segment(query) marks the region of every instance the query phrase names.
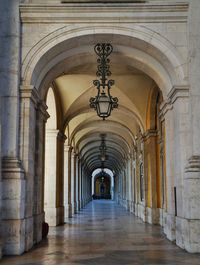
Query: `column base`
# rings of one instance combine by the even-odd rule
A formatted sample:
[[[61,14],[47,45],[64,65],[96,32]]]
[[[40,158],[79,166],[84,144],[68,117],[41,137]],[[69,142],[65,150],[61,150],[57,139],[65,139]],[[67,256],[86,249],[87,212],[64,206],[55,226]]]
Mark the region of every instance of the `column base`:
[[[150,224],[159,224],[159,209],[157,208],[152,208],[146,207],[146,213],[147,219],[146,221]]]
[[[146,207],[142,204],[137,204],[137,216],[143,220],[145,222],[147,222],[147,214]]]
[[[33,247],[34,243],[34,219],[32,216],[25,219],[25,229],[26,233],[25,242],[25,251],[27,251],[31,249]]]
[[[42,213],[34,215],[33,217],[34,221],[34,244],[35,244],[39,243],[42,239],[42,225],[45,219],[44,218],[44,212],[42,212]]]
[[[78,212],[77,207],[77,202],[74,202],[74,207],[73,205],[74,210],[74,214],[76,214]]]
[[[200,253],[200,220],[194,220],[177,217],[176,220],[176,244],[180,247],[184,249],[190,253]]]
[[[130,206],[130,211],[131,213],[135,213],[135,205],[134,201],[131,201]]]
[[[75,208],[74,201],[71,205],[71,209],[72,217],[75,213],[75,209],[74,206]]]
[[[3,255],[21,255],[25,250],[25,219],[21,219],[23,220],[4,220],[2,221],[2,225],[3,229],[2,230],[2,237],[4,238],[3,251],[2,249]]]
[[[126,210],[129,211],[130,211],[131,205],[131,201],[130,200],[126,200]]]
[[[71,218],[72,216],[72,204],[68,204],[67,206],[66,204],[64,211],[65,211],[64,218],[64,222],[68,222],[68,218]]]
[[[165,213],[164,209],[158,208],[158,214],[159,216],[158,219],[159,217],[158,224],[163,227],[164,225]]]
[[[77,201],[76,204],[76,213],[78,213],[80,209],[79,208],[79,201]]]
[[[164,219],[164,232],[167,238],[171,241],[175,241],[176,237],[176,233],[175,230],[176,232],[175,223],[175,216],[168,213],[166,213]]]
[[[18,255],[22,254],[25,250],[25,243],[26,239],[25,237],[26,233],[25,210],[25,191],[26,182],[24,178],[24,171],[21,164],[21,161],[16,158],[4,157],[2,160],[2,216],[1,214],[2,222],[2,227],[1,227],[3,242],[2,251],[3,255]]]
[[[50,226],[56,226],[64,223],[64,207],[60,206],[62,207],[56,207],[58,208],[52,207],[45,208],[45,220],[49,225]]]

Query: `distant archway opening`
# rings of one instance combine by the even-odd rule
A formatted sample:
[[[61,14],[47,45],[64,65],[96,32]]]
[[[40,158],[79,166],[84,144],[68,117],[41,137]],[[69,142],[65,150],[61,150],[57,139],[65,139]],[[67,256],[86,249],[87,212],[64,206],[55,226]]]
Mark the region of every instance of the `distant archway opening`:
[[[114,188],[114,183],[113,172],[109,169],[104,169],[102,172],[102,169],[97,169],[93,172],[92,177],[92,193],[93,199],[113,199],[114,197],[114,192],[113,194]]]

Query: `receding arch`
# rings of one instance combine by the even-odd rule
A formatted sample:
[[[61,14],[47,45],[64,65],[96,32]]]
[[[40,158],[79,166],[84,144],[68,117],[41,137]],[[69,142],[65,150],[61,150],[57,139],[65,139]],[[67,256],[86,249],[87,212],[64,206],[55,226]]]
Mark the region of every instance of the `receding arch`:
[[[113,43],[117,42],[117,37],[124,37],[124,41],[134,48],[135,47],[140,46],[140,51],[143,46],[145,53],[149,55],[152,53],[155,60],[159,61],[159,58],[162,62],[162,64],[168,75],[168,79],[172,81],[167,91],[162,91],[165,96],[173,86],[179,84],[185,84],[187,81],[187,72],[184,68],[185,62],[173,44],[169,42],[166,38],[147,28],[142,26],[133,26],[133,28],[117,27],[106,26],[106,34],[105,31],[105,27],[95,26],[95,32],[93,26],[89,27],[85,27],[75,28],[75,26],[68,26],[60,29],[47,36],[44,38],[32,48],[23,61],[22,74],[24,84],[29,84],[36,85],[35,81],[35,76],[39,74],[44,62],[47,63],[46,58],[54,54],[52,49],[59,45],[59,49],[63,45],[69,49],[81,42],[81,41],[94,44],[95,40],[95,36],[105,35],[110,36]],[[40,79],[42,81],[47,73],[45,73]],[[146,66],[144,63],[143,68],[145,73]],[[78,41],[73,44],[73,38]],[[70,40],[69,44],[64,43]],[[166,80],[162,81],[166,83]]]

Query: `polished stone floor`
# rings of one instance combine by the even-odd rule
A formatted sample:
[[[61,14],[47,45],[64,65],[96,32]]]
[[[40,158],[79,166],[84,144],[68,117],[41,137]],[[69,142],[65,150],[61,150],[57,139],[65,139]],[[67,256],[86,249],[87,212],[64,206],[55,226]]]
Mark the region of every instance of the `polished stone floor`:
[[[105,201],[94,201],[88,205],[81,212],[70,219],[69,223],[55,228],[51,228],[48,238],[31,251],[19,257],[8,257],[3,259],[1,265],[144,265],[162,265],[166,264],[177,265],[200,265],[200,255],[194,254],[189,254],[179,248],[165,238],[160,227],[142,223],[140,219],[136,218],[131,214],[126,212],[126,210],[111,201]]]

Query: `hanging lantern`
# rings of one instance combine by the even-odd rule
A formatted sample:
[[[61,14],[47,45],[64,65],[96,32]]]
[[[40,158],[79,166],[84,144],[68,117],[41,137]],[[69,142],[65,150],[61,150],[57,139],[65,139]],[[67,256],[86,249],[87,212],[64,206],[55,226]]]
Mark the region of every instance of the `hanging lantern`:
[[[111,86],[114,85],[114,80],[108,80],[108,78],[111,74],[109,63],[110,61],[107,57],[112,53],[113,49],[112,45],[108,43],[102,43],[101,44],[97,44],[94,48],[95,52],[99,58],[97,60],[98,65],[98,69],[96,74],[99,79],[100,80],[94,80],[93,83],[97,88],[98,92],[96,97],[94,97],[90,98],[90,107],[95,109],[97,113],[97,115],[105,120],[105,118],[109,117],[113,109],[118,107],[118,98],[115,97],[113,98],[110,93]]]

